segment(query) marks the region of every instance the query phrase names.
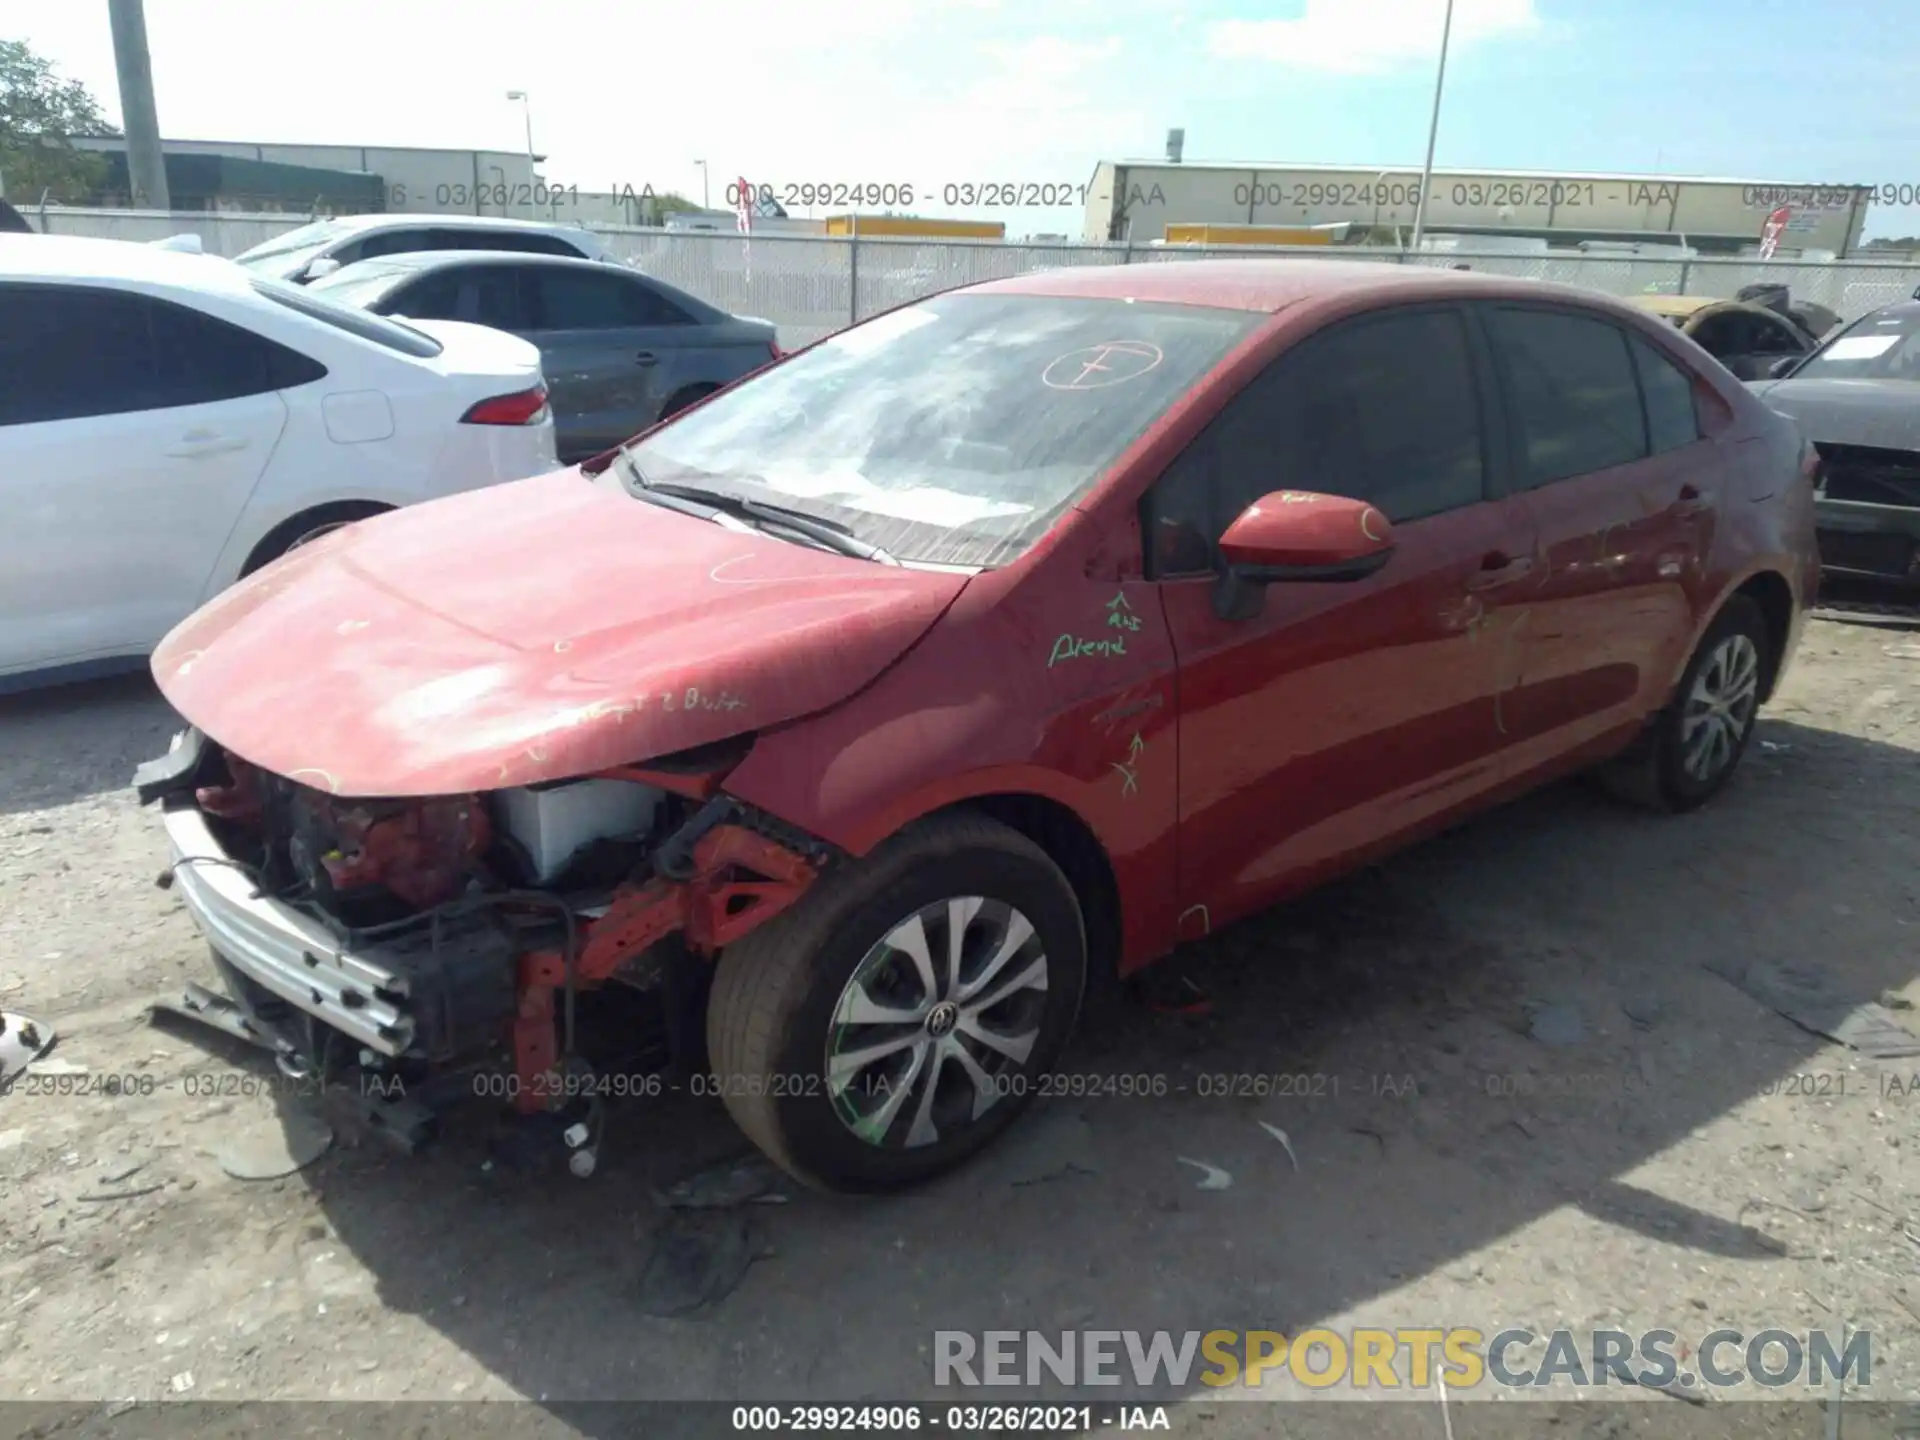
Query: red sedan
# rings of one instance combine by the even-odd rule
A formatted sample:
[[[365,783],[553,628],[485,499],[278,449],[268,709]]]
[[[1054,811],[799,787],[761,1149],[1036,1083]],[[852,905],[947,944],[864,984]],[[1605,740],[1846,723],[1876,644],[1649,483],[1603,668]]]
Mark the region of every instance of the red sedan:
[[[178,883],[235,1002],[295,1065],[354,1066],[411,1084],[474,1063],[531,1123],[552,1123],[588,1173],[611,1095],[659,1093],[660,1073],[618,1071],[592,1037],[592,1003],[639,989],[664,1017],[672,1084],[717,1095],[765,1152],[808,1182],[855,1190],[904,1185],[952,1166],[1006,1126],[1062,1050],[1087,988],[1516,793],[1591,767],[1664,809],[1696,807],[1727,782],[1795,646],[1817,575],[1809,447],[1693,344],[1648,314],[1590,293],[1475,274],[1343,262],[1238,260],[1054,271],[952,291],[875,318],[779,362],[584,467],[383,515],[294,551],[180,625],[153,659],[158,684],[192,727],[138,782],[163,807]]]

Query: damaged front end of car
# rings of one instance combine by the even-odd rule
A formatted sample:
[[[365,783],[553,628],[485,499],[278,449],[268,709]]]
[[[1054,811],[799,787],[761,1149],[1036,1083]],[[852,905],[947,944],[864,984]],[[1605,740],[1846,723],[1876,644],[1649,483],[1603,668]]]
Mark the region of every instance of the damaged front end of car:
[[[751,735],[576,778],[485,792],[392,798],[345,797],[260,769],[191,728],[134,777],[140,801],[161,806],[172,859],[167,875],[208,940],[234,1013],[222,1027],[273,1050],[283,1070],[359,1096],[367,1122],[410,1148],[431,1132],[430,1117],[454,1094],[493,1096],[564,1135],[575,1174],[592,1173],[606,1097],[660,1093],[663,1078],[701,1065],[707,963],[719,950],[791,906],[835,857],[831,848],[723,792],[723,781],[753,745]],[[608,1012],[596,1029],[579,1001],[592,993]],[[210,1019],[207,991],[176,1008]]]

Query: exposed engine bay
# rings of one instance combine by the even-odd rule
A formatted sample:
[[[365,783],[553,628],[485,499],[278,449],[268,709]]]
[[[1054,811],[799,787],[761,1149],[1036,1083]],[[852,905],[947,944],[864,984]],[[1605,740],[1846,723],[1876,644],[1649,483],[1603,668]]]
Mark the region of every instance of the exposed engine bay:
[[[221,976],[246,1029],[276,1051],[283,1069],[329,1080],[374,1076],[380,1091],[426,1089],[450,1075],[468,1076],[467,1092],[497,1095],[526,1117],[560,1117],[577,1175],[592,1172],[605,1077],[616,1068],[628,1094],[637,1068],[651,1073],[703,1064],[702,1006],[713,954],[793,903],[832,858],[829,847],[720,792],[720,782],[745,754],[751,738],[575,780],[472,794],[388,799],[341,797],[262,770],[189,731],[135,779],[143,800],[165,805],[175,857],[172,871],[209,936]],[[597,990],[614,1004],[613,1049],[599,1045],[577,1009],[580,996]],[[198,873],[208,867],[241,871],[251,886],[228,879],[224,895]],[[636,1021],[635,996],[651,1007]]]

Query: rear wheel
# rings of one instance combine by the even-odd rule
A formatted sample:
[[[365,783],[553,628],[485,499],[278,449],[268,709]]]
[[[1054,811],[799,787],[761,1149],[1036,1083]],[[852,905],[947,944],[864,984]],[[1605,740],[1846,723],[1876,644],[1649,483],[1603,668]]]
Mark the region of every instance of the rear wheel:
[[[242,577],[249,575],[285,554],[346,525],[381,513],[390,508],[373,502],[342,502],[318,507],[290,518],[267,535],[257,546],[241,572]]]
[[[707,1032],[715,1077],[735,1122],[771,1158],[804,1181],[828,1190],[873,1191],[909,1185],[953,1168],[1010,1124],[1059,1054],[1079,1011],[1086,969],[1086,942],[1078,902],[1065,876],[1037,844],[983,816],[948,816],[910,828],[862,861],[822,879],[799,905],[722,953],[709,1006]]]
[[[662,407],[660,418],[663,420],[687,408],[715,392],[719,387],[710,383],[688,387],[673,394]]]
[[[1743,595],[1729,600],[1701,640],[1668,707],[1656,719],[1632,751],[1598,773],[1603,782],[1622,799],[1676,813],[1703,805],[1729,781],[1751,738],[1762,689],[1772,662],[1768,629],[1758,604]]]

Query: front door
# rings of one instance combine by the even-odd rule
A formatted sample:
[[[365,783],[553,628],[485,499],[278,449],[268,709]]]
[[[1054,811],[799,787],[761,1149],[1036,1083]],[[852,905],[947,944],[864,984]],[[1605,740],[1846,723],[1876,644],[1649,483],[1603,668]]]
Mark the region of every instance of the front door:
[[[1179,665],[1180,897],[1188,937],[1292,893],[1466,807],[1503,778],[1500,700],[1519,672],[1509,604],[1538,566],[1523,510],[1491,494],[1486,378],[1463,313],[1452,306],[1400,309],[1343,322],[1290,349],[1248,386],[1156,483],[1145,504],[1150,557]],[[1398,548],[1382,571],[1357,583],[1273,584],[1253,619],[1221,620],[1213,605],[1217,537],[1247,504],[1280,488],[1337,493],[1371,501],[1394,522]]]

